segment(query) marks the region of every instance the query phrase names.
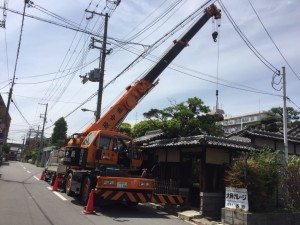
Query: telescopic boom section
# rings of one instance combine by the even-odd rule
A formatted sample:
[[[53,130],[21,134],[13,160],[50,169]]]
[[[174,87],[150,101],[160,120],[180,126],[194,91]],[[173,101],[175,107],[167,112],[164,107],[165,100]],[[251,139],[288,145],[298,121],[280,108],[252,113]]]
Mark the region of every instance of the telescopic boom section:
[[[147,71],[143,78],[134,83],[133,85],[126,88],[126,92],[122,96],[101,118],[95,123],[87,129],[85,131],[86,134],[94,130],[113,130],[117,129],[118,124],[122,122],[126,116],[138,103],[157,83],[155,81],[159,76],[167,67],[177,56],[200,29],[204,26],[207,21],[212,17],[216,19],[221,19],[221,11],[213,4],[204,10],[204,15],[197,20],[190,28],[186,33],[181,36],[178,40],[174,40],[172,45],[155,65]]]

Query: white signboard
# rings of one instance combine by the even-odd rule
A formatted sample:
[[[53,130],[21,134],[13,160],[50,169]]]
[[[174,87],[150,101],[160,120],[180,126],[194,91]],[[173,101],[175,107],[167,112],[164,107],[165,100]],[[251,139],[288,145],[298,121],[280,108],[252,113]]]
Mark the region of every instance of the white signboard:
[[[248,198],[247,189],[243,188],[238,188],[226,187],[225,206],[227,208],[236,209],[240,209],[246,211],[250,210],[249,209]]]

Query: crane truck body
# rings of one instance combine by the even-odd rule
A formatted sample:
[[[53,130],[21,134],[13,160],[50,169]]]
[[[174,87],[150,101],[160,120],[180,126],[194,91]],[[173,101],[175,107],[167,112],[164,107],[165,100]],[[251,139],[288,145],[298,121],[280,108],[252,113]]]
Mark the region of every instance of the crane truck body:
[[[74,134],[68,143],[65,152],[64,163],[67,167],[66,177],[66,191],[67,195],[80,194],[82,203],[86,204],[91,188],[95,189],[95,194],[101,199],[124,202],[130,205],[134,205],[147,202],[159,203],[182,204],[184,199],[180,196],[154,194],[155,184],[155,180],[150,178],[143,177],[139,174],[142,161],[141,152],[136,147],[131,138],[123,134],[119,133],[117,129],[126,116],[152,88],[157,85],[157,78],[186,46],[194,36],[210,18],[220,19],[221,15],[220,10],[213,4],[204,10],[204,14],[177,40],[173,41],[172,45],[154,66],[148,70],[143,77],[132,85],[126,88],[125,92],[121,97],[99,120],[92,124],[79,134]]]

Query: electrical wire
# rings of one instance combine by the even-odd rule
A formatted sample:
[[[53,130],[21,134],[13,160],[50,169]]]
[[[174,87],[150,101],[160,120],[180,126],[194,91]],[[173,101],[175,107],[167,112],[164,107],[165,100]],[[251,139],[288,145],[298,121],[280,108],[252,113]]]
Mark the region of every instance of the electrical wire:
[[[8,60],[9,62],[8,57],[8,50],[7,43],[7,39],[6,28],[4,31],[5,41],[5,45],[6,59],[7,74],[8,80],[9,78],[9,69]]]
[[[58,98],[57,96],[56,100],[59,100],[63,94],[66,90],[69,85],[70,85],[71,81],[71,79],[73,79],[75,74],[71,76],[66,84],[59,94],[57,94]],[[80,63],[83,63],[85,58],[87,54],[84,53],[81,59],[82,60],[78,62]],[[114,11],[114,10],[109,10],[108,13],[109,16],[111,16]],[[61,82],[58,88],[62,85],[63,82]],[[52,108],[51,106],[50,110],[54,107],[52,104]],[[97,23],[95,23],[94,26],[95,27]],[[103,28],[103,25],[99,26]],[[97,22],[99,20],[99,16],[98,18]],[[113,8],[115,9],[117,7]],[[103,10],[102,14],[104,12]],[[75,59],[74,62],[76,61]],[[104,24],[103,22],[102,24]],[[97,6],[98,8],[98,5]]]
[[[1,90],[5,88],[11,84],[9,82],[8,84],[1,88],[0,89]]]
[[[12,102],[15,107],[23,119],[28,125],[29,127],[33,129],[33,128],[26,118],[25,117],[17,105],[16,102],[15,98],[13,96],[13,101]]]
[[[14,96],[23,98],[27,98],[36,100],[40,100],[40,98],[31,97],[27,96],[19,95],[14,94]],[[60,103],[71,104],[81,104],[78,102],[73,102],[63,101],[59,101]],[[49,101],[53,101],[55,100],[51,100]]]
[[[289,67],[298,80],[300,80],[300,77],[299,77],[291,66],[286,59],[275,42],[266,28],[264,24],[258,14],[250,0],[248,0],[248,1],[251,6],[251,7],[255,13],[262,26],[270,39],[281,56]]]
[[[44,19],[40,17],[35,16],[28,14],[23,15],[26,17],[28,17],[34,19],[51,24],[56,25],[61,27],[66,28],[71,30],[80,32],[95,36],[96,36],[101,38],[102,37],[90,31],[86,30],[85,30],[82,28],[71,26],[70,26],[56,22],[50,20]],[[6,8],[6,10],[16,14],[22,15],[22,13],[16,10]],[[0,9],[4,9],[4,8],[0,6]]]
[[[288,97],[286,97],[287,100],[300,110],[300,107],[293,101]]]
[[[219,3],[223,11],[231,23],[238,34],[242,39],[248,47],[262,63],[274,73],[279,73],[279,70],[268,61],[262,55],[253,45],[247,38],[240,29],[233,19],[223,3],[222,0],[218,0]]]
[[[38,77],[42,77],[51,75],[56,74],[60,72],[61,73],[69,71],[74,69],[78,69],[80,70],[84,68],[93,63],[99,59],[99,57],[98,57],[93,60],[87,63],[82,66],[77,66],[60,71],[60,70],[55,72],[51,72],[43,74],[39,74],[30,76],[24,76],[26,75],[19,77],[21,76],[18,76],[18,80],[23,79],[34,78]]]

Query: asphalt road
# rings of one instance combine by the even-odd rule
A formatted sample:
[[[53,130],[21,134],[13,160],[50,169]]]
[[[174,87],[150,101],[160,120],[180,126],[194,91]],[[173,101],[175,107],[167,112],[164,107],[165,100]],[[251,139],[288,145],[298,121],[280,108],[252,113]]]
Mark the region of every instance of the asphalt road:
[[[44,181],[39,180],[43,169],[30,164],[21,162],[5,162],[0,168],[0,225],[81,225],[99,224],[112,225],[118,224],[119,225],[187,225],[188,223],[164,212],[158,211],[142,204],[135,207],[130,207],[123,205],[118,205],[114,204],[95,208],[96,213],[92,215],[86,215],[82,214],[83,208],[77,199],[66,195],[65,193],[53,192],[50,185]]]

